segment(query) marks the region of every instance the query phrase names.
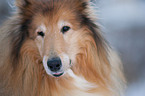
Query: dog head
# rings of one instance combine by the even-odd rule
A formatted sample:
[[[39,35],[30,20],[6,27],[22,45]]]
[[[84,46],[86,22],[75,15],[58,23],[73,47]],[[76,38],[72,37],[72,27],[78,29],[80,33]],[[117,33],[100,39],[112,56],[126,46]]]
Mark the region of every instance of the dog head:
[[[88,9],[89,9],[89,0],[19,0],[17,1],[17,5],[19,8],[19,13],[21,17],[21,30],[23,31],[21,34],[23,39],[24,38],[28,37],[28,38],[33,40],[37,47],[43,63],[46,73],[52,76],[58,77],[66,73],[69,68],[70,70],[71,66],[73,66],[81,61],[81,59],[85,62],[86,63],[80,66],[85,67],[87,66],[85,64],[90,63],[84,61],[97,61],[94,59],[96,53],[95,53],[97,49],[103,50],[103,43],[100,33],[95,31],[98,27],[94,23],[90,17]],[[18,41],[22,41],[24,40],[20,40]],[[18,42],[16,43],[20,43],[22,42]],[[91,55],[88,54],[93,54]]]

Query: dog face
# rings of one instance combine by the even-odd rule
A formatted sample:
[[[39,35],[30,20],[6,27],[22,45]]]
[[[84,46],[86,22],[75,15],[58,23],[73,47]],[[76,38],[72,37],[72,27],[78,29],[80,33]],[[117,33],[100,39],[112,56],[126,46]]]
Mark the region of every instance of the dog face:
[[[77,33],[76,30],[77,30],[73,23],[72,24],[71,19],[75,19],[68,17],[71,15],[67,16],[65,16],[69,13],[63,13],[61,14],[55,14],[54,17],[49,16],[49,13],[48,16],[41,16],[39,15],[34,18],[34,23],[39,25],[36,25],[35,34],[35,42],[38,48],[42,58],[43,58],[43,64],[45,69],[47,73],[47,74],[52,75],[56,77],[60,76],[66,72],[70,67],[72,64],[72,58],[75,58],[75,54],[74,56],[71,56],[71,48],[72,50],[75,49],[71,46],[72,44],[72,39],[70,42],[70,39],[72,35]],[[41,20],[42,17],[45,20]],[[35,22],[39,22],[39,24],[37,23],[35,23]],[[54,14],[53,12],[52,14]],[[66,14],[64,15],[62,14]],[[74,53],[76,53],[75,51]]]
[[[29,37],[33,39],[38,49],[42,59],[44,67],[47,73],[48,74],[52,76],[58,77],[66,73],[69,68],[76,62],[76,55],[80,53],[81,49],[82,46],[85,41],[83,41],[85,37],[85,34],[87,34],[87,31],[85,31],[85,27],[82,24],[83,16],[82,12],[83,12],[86,6],[86,2],[85,1],[73,0],[75,1],[69,0],[62,0],[58,1],[50,0],[44,0],[36,1],[34,2],[30,0],[29,4],[24,8],[23,12],[25,21],[27,21],[27,19],[31,17],[31,21],[29,25],[28,26]],[[35,4],[30,4],[33,3]]]

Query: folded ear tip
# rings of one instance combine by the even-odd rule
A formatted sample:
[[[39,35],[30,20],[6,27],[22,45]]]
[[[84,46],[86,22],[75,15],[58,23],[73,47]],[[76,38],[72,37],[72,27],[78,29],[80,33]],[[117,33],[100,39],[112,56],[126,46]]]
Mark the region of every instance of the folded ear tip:
[[[18,7],[26,5],[31,4],[31,1],[33,0],[16,0],[16,6],[18,6]]]
[[[85,0],[86,2],[90,2],[92,0]]]

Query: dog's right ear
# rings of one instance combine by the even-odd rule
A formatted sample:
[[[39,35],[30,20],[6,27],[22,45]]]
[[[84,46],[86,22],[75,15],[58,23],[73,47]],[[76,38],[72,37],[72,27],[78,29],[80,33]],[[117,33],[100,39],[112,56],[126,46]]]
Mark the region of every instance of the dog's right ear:
[[[32,4],[33,0],[16,0],[16,6],[20,8],[23,8],[28,6]]]

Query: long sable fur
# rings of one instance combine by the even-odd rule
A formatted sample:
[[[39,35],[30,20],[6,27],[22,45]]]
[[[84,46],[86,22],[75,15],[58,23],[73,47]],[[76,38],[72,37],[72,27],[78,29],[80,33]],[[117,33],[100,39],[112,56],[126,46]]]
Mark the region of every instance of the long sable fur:
[[[122,93],[122,88],[123,90],[125,80],[124,79],[121,68],[121,63],[118,57],[111,49],[107,44],[101,35],[99,28],[94,22],[90,16],[88,12],[88,7],[89,5],[87,0],[74,0],[73,2],[70,0],[60,0],[62,1],[48,0],[47,4],[44,0],[39,0],[35,2],[35,0],[17,0],[17,5],[19,8],[18,13],[4,24],[0,29],[0,87],[0,95],[5,96],[65,96],[63,95],[70,96],[74,96],[72,90],[80,90],[75,86],[69,83],[73,80],[68,76],[55,81],[55,78],[52,78],[45,73],[42,64],[42,59],[34,42],[32,38],[29,37],[29,30],[31,22],[36,11],[41,11],[44,15],[48,12],[52,10],[53,6],[58,2],[63,5],[64,4],[60,2],[68,2],[72,4],[70,6],[77,6],[76,11],[79,22],[84,29],[83,37],[79,37],[84,43],[79,46],[81,50],[77,55],[76,58],[78,64],[72,67],[72,71],[79,76],[83,76],[87,80],[101,87],[89,91],[92,92],[101,93],[105,96],[120,96]]]

